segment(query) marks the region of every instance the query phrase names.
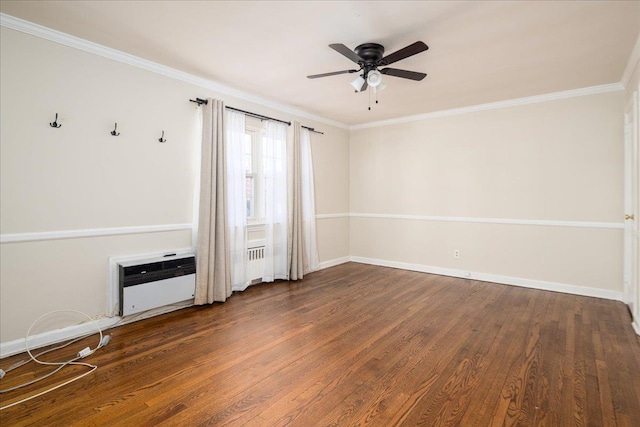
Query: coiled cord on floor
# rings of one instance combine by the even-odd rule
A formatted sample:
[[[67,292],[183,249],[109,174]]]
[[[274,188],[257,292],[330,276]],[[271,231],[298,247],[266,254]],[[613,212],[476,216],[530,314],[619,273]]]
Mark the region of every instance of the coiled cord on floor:
[[[34,321],[30,326],[27,332],[25,340],[25,345],[26,351],[30,358],[29,360],[16,363],[6,370],[1,371],[0,379],[9,372],[22,366],[32,361],[41,365],[56,366],[57,368],[45,375],[28,382],[6,389],[0,390],[0,393],[5,393],[19,389],[35,383],[51,376],[58,372],[66,366],[74,365],[88,367],[88,371],[58,385],[39,393],[16,402],[0,407],[0,411],[30,400],[62,387],[80,379],[91,373],[97,369],[96,365],[77,361],[92,354],[100,348],[106,345],[110,339],[109,335],[103,336],[102,331],[97,322],[85,313],[75,310],[66,309],[52,311],[44,314]],[[91,335],[87,334],[72,340],[64,344],[44,351],[39,353],[34,356],[29,347],[29,337],[34,326],[44,318],[53,314],[62,312],[79,314],[87,318],[94,325],[99,336],[99,343],[92,349],[87,347],[80,351],[76,357],[66,361],[60,362],[45,362],[37,358],[54,350],[62,349],[67,346]]]

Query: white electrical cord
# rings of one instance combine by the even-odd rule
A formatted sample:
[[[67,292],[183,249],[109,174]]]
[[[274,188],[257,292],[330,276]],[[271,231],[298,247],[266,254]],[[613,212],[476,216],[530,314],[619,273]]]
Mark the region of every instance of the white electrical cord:
[[[12,391],[32,384],[48,377],[60,370],[64,366],[59,366],[57,369],[41,377],[35,379],[26,383],[15,386],[8,389],[0,389],[0,393],[4,393]],[[74,339],[62,345],[55,347],[49,349],[41,352],[33,357],[37,358],[41,355],[66,347],[92,334],[88,334]],[[23,360],[14,364],[6,370],[3,371],[5,375],[10,372],[30,362],[32,359]]]
[[[102,331],[97,322],[85,313],[74,310],[55,310],[41,316],[32,323],[27,332],[25,340],[25,348],[32,361],[42,365],[57,366],[55,370],[41,377],[23,384],[4,390],[0,390],[0,393],[9,392],[32,384],[49,377],[59,371],[64,367],[70,365],[84,366],[89,368],[90,370],[63,383],[32,396],[10,404],[0,407],[0,411],[30,400],[62,387],[82,378],[97,369],[96,365],[76,361],[92,354],[97,350],[108,343],[110,339],[109,335],[103,336]],[[63,345],[46,350],[34,356],[28,346],[28,341],[32,328],[41,320],[45,317],[59,312],[70,312],[82,315],[89,319],[94,325],[99,333],[100,339],[98,345],[93,349],[87,347],[79,352],[76,358],[63,362],[45,362],[38,359],[38,357],[51,351],[63,348],[88,336],[86,335],[79,337]],[[29,362],[21,361],[7,369],[7,371],[3,371],[3,378],[6,373]]]
[[[76,361],[93,353],[100,348],[108,344],[110,340],[110,335],[103,336],[102,332],[97,323],[89,316],[83,312],[72,310],[57,310],[45,314],[32,323],[28,330],[25,342],[26,350],[31,359],[17,362],[6,370],[0,369],[0,379],[2,379],[7,373],[24,365],[32,361],[40,364],[49,365],[59,365],[55,370],[43,376],[31,381],[8,389],[0,390],[0,394],[12,391],[35,383],[49,377],[59,371],[65,366],[70,365],[80,365],[89,367],[91,370],[66,382],[35,395],[2,407],[0,407],[0,411],[7,408],[14,406],[40,396],[71,383],[89,374],[95,370],[98,366]],[[43,318],[49,315],[58,312],[71,312],[80,314],[88,318],[95,326],[100,335],[100,342],[96,348],[92,350],[88,347],[80,351],[77,357],[71,360],[64,362],[51,363],[39,361],[37,358],[42,355],[65,347],[89,336],[93,334],[86,334],[72,340],[64,344],[41,352],[33,356],[28,347],[28,340],[32,327]],[[109,327],[112,328],[124,322],[130,323],[144,316],[145,312],[129,317],[123,317],[117,322]],[[170,306],[183,307],[178,304],[170,304]]]
[[[39,360],[33,356],[29,348],[28,341],[32,328],[43,318],[52,314],[64,312],[69,312],[79,314],[85,316],[89,321],[93,323],[100,336],[100,339],[97,346],[87,354],[82,357],[79,353],[79,358],[88,356],[97,350],[100,346],[102,342],[103,336],[102,332],[97,322],[85,313],[76,310],[65,309],[59,310],[52,311],[41,316],[32,323],[27,332],[27,335],[25,341],[25,345],[26,351],[29,355],[31,359],[37,363],[44,365],[59,365],[61,362],[44,362]]]

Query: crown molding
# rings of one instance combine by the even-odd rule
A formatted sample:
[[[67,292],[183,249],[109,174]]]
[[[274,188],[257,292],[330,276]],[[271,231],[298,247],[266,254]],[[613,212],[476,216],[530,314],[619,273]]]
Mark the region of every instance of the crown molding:
[[[301,110],[241,91],[207,79],[200,77],[108,47],[95,43],[46,27],[18,18],[0,12],[0,26],[21,32],[76,49],[152,72],[222,94],[231,96],[289,114],[348,130],[348,125]]]
[[[142,69],[222,94],[227,95],[296,116],[312,120],[346,130],[356,130],[377,127],[470,113],[530,104],[575,97],[624,90],[631,77],[640,57],[640,36],[636,43],[626,67],[621,82],[565,91],[489,103],[402,117],[386,120],[370,122],[351,126],[320,116],[241,91],[207,79],[200,77],[151,61],[132,55],[15,17],[0,12],[0,26],[8,28],[38,37],[47,40]]]
[[[625,86],[621,83],[613,83],[602,85],[558,92],[490,103],[439,111],[416,115],[401,117],[393,119],[371,122],[350,126],[349,130],[355,130],[385,126],[417,121],[449,116],[465,114],[477,112],[511,107],[556,100],[624,90]]]
[[[627,87],[630,82],[631,77],[634,71],[638,65],[640,58],[640,35],[639,35],[633,48],[626,66],[621,79],[622,84]]]

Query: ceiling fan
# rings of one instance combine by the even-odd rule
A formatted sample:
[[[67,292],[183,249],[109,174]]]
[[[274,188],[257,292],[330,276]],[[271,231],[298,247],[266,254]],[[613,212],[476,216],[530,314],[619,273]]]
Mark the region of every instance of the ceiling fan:
[[[384,67],[401,60],[427,50],[428,46],[423,41],[418,41],[384,57],[384,47],[376,43],[365,43],[358,46],[353,51],[343,44],[337,43],[328,46],[359,65],[359,69],[353,69],[326,73],[306,76],[311,79],[350,73],[361,73],[358,78],[351,83],[357,92],[365,91],[369,85],[381,91],[385,86],[382,80],[382,74],[402,78],[419,81],[426,77],[425,73],[411,71],[392,68],[387,68],[377,69],[380,67]]]

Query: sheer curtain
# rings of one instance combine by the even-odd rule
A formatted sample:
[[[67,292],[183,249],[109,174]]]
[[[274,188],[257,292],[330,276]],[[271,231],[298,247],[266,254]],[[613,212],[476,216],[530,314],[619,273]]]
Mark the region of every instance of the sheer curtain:
[[[304,273],[306,274],[317,269],[319,265],[319,258],[317,248],[316,225],[316,220],[313,164],[312,159],[310,131],[302,127],[301,132],[300,148],[302,213],[303,237],[305,252],[305,264]]]
[[[265,203],[265,250],[264,271],[262,277],[262,282],[270,282],[276,279],[288,279],[287,258],[287,163],[286,151],[287,130],[284,124],[268,120],[266,124],[266,131],[263,149],[263,167],[265,183],[264,187]]]
[[[243,161],[243,152],[245,132],[245,115],[227,110],[226,115],[227,122],[226,133],[226,154],[228,203],[227,204],[227,220],[229,240],[230,262],[232,289],[238,291],[245,290],[250,283],[247,268],[247,236],[246,203],[246,176]]]
[[[308,129],[302,128],[298,122],[294,122],[293,138],[289,148],[289,173],[290,177],[289,184],[289,217],[290,221],[288,247],[288,263],[289,279],[294,280],[302,279],[305,274],[316,269],[319,265],[316,240],[315,210],[313,172],[310,142],[310,134]]]
[[[195,304],[212,303],[217,300],[223,302],[232,294],[230,267],[229,260],[227,256],[229,248],[229,238],[226,225],[226,207],[227,199],[225,179],[225,122],[224,117],[225,109],[224,102],[220,100],[209,99],[203,110],[199,207],[197,245],[197,268],[195,292]]]

